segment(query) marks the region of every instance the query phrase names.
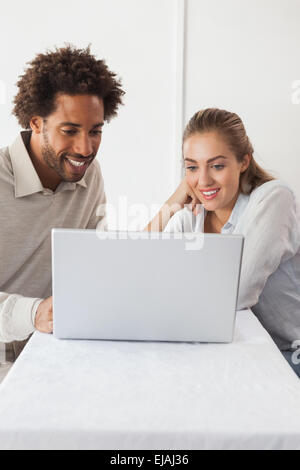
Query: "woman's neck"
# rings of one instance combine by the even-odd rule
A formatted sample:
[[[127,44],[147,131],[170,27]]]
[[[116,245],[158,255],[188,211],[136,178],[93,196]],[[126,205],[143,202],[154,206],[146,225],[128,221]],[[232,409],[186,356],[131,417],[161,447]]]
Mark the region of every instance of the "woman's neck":
[[[233,209],[236,203],[239,196],[239,191],[237,194],[229,204],[225,208],[219,209],[215,211],[212,211],[211,216],[212,223],[217,227],[221,227],[222,228],[226,224],[230,217]]]

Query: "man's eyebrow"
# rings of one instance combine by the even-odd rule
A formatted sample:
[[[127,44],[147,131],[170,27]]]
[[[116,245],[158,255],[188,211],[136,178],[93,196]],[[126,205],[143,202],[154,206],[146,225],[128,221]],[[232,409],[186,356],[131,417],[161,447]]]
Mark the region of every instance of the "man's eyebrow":
[[[221,158],[223,159],[227,159],[227,157],[220,155],[215,157],[214,157],[206,161],[208,162],[205,163],[210,163],[216,160]],[[186,158],[183,160],[188,161],[194,163],[198,163],[197,160],[195,160],[190,158]]]
[[[67,126],[78,127],[76,128],[83,127],[79,124],[74,123],[67,121],[60,123],[60,126]]]
[[[93,129],[97,127],[103,127],[104,126],[104,122],[100,122],[100,123],[94,125],[93,128]]]
[[[62,126],[70,126],[78,128],[81,128],[82,126],[82,125],[75,123],[67,121],[65,122],[63,122],[59,125]],[[101,122],[96,124],[93,126],[93,129],[99,127],[103,127],[104,123],[105,122]]]

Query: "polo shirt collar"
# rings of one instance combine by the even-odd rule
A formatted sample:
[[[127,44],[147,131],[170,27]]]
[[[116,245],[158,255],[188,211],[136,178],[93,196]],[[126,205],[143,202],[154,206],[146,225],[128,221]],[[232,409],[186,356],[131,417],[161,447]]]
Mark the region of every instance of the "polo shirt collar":
[[[31,131],[23,131],[18,136],[14,142],[9,148],[9,151],[14,175],[15,185],[15,197],[17,198],[27,196],[36,193],[44,191],[43,186],[31,160],[27,150],[26,145],[29,141],[31,136]],[[80,181],[76,183],[62,182],[59,186],[62,191],[62,187],[67,190],[75,190],[77,185],[87,188],[87,185],[84,178]]]

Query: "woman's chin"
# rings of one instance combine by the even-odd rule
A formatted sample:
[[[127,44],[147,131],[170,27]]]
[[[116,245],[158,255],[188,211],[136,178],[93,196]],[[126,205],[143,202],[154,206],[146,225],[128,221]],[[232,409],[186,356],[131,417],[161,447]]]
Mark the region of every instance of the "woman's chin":
[[[217,202],[211,201],[203,201],[202,204],[204,208],[208,211],[214,211],[219,209],[219,204],[215,203]]]

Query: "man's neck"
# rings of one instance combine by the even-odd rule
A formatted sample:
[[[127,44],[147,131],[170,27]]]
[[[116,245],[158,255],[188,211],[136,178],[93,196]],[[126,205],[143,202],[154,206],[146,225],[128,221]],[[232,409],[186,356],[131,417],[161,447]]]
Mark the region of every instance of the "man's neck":
[[[37,173],[44,188],[50,189],[54,192],[62,180],[57,173],[53,170],[47,166],[43,159],[41,151],[39,142],[37,138],[34,133],[31,136],[30,140],[26,147],[34,167]]]

